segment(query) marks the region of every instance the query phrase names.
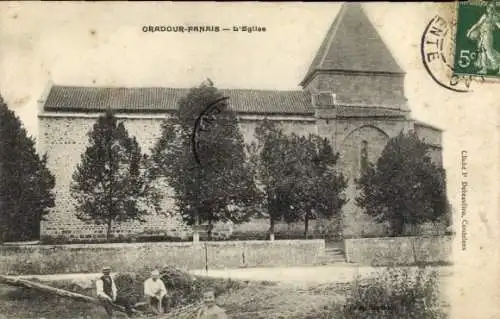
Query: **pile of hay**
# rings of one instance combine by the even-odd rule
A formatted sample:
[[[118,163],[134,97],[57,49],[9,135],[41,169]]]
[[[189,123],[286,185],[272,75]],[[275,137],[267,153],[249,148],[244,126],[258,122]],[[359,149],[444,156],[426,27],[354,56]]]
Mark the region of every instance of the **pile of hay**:
[[[182,318],[185,312],[197,311],[203,295],[203,292],[207,289],[214,289],[216,296],[225,293],[231,293],[245,286],[245,283],[226,279],[207,278],[194,276],[180,269],[170,266],[166,266],[160,270],[160,275],[169,293],[169,302],[168,309],[176,313],[175,318]],[[143,288],[144,281],[150,276],[150,270],[146,269],[137,273],[128,273],[118,274],[115,280],[118,290],[118,294],[126,298],[132,305],[144,301]]]
[[[297,288],[297,286],[266,282],[246,282],[227,279],[208,278],[195,276],[176,268],[168,266],[160,270],[161,277],[170,293],[171,297],[169,312],[164,318],[171,318],[186,319],[195,318],[201,304],[202,295],[204,290],[211,289],[215,290],[217,304],[224,309],[229,316],[234,319],[278,319],[282,318],[301,319],[331,318],[331,314],[339,312],[339,306],[343,301],[343,295],[346,287],[335,285],[326,285],[310,287]],[[132,302],[138,302],[143,300],[143,282],[149,277],[149,272],[145,271],[138,274],[120,274],[115,279],[120,293],[126,296]]]

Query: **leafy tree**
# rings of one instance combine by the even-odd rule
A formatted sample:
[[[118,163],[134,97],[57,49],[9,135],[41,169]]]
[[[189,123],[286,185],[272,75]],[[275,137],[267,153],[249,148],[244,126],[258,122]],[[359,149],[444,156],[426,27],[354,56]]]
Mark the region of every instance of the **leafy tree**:
[[[54,207],[54,195],[52,190],[55,185],[55,179],[48,169],[46,154],[40,157],[36,152],[34,139],[28,136],[19,119],[7,106],[0,95],[0,235],[0,241],[11,240],[29,240],[39,236],[40,221],[49,213],[49,209]]]
[[[346,181],[343,176],[335,171],[335,165],[339,156],[334,154],[328,140],[312,134],[307,137],[294,134],[287,135],[275,124],[265,119],[256,129],[256,141],[251,147],[252,159],[256,168],[257,178],[261,186],[266,205],[266,209],[270,222],[270,238],[274,237],[274,230],[275,222],[281,220],[288,222],[304,220],[305,224],[304,234],[307,238],[309,220],[320,216],[329,218],[339,213],[342,206],[345,202],[343,198],[343,191],[346,186]]]
[[[185,97],[179,100],[177,112],[162,123],[161,136],[152,150],[153,174],[156,178],[164,179],[173,190],[175,202],[185,222],[189,225],[212,224],[219,221],[230,221],[238,223],[248,220],[255,212],[255,205],[258,201],[258,195],[253,178],[252,169],[247,160],[243,139],[235,115],[229,108],[227,101],[222,100],[222,94],[210,84],[192,88]],[[210,106],[215,100],[220,102]],[[207,234],[211,236],[211,227]]]
[[[77,167],[73,175],[73,180],[70,187],[72,196],[76,203],[77,210],[76,215],[80,220],[106,226],[106,235],[108,240],[111,236],[111,230],[113,223],[119,223],[134,220],[143,221],[143,216],[148,213],[151,205],[155,203],[152,189],[145,166],[147,158],[141,154],[140,146],[134,137],[130,137],[122,122],[119,122],[111,111],[107,111],[104,115],[99,117],[89,134],[89,145],[81,158],[81,162]]]
[[[342,207],[345,203],[344,191],[347,186],[347,182],[343,175],[335,170],[335,166],[338,160],[338,154],[334,154],[332,147],[327,139],[311,134],[308,137],[292,134],[290,138],[295,146],[293,149],[295,155],[296,161],[290,165],[293,169],[297,178],[293,188],[292,198],[294,198],[293,211],[293,215],[297,216],[304,221],[304,237],[307,238],[308,234],[309,220],[321,217],[329,219],[340,214]]]
[[[265,120],[255,129],[255,136],[258,142],[253,142],[249,147],[249,152],[251,155],[251,162],[254,168],[258,185],[263,195],[264,200],[263,205],[270,224],[269,231],[270,239],[274,238],[275,222],[285,219],[290,222],[298,218],[289,213],[293,204],[292,193],[293,185],[295,181],[293,176],[287,171],[288,167],[283,161],[288,158],[290,147],[290,142],[286,137],[282,129],[270,121]]]
[[[376,164],[370,164],[357,182],[360,193],[356,200],[359,206],[365,209],[367,214],[372,215],[378,223],[388,222],[394,236],[398,236],[404,233],[405,225],[414,226],[427,221],[436,221],[442,218],[448,209],[445,186],[446,182],[444,170],[431,161],[429,154],[429,146],[419,139],[413,131],[407,134],[402,133],[389,140]]]

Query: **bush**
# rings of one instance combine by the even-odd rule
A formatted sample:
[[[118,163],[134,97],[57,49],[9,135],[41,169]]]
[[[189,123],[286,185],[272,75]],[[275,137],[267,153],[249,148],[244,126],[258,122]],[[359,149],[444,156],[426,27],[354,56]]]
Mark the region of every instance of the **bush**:
[[[427,318],[431,319],[446,318],[445,314],[441,307],[437,278],[438,276],[435,271],[428,271],[424,268],[419,268],[415,275],[411,274],[411,270],[402,268],[386,268],[381,275],[376,278],[363,283],[358,280],[355,281],[355,286],[348,297],[343,308],[343,314],[344,318],[360,319],[369,318]]]

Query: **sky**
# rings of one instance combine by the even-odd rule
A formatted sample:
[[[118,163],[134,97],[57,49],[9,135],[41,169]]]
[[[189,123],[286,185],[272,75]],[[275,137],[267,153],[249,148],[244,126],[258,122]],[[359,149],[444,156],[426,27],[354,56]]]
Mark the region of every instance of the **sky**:
[[[340,8],[340,3],[289,4],[277,3],[165,3],[15,2],[1,2],[0,10],[0,91],[9,105],[20,117],[30,134],[37,135],[37,100],[41,97],[49,82],[64,85],[193,87],[208,77],[220,88],[297,89],[327,30]],[[468,205],[472,240],[494,241],[498,217],[491,212],[497,212],[497,186],[494,171],[497,167],[498,149],[497,127],[498,121],[499,82],[471,83],[472,93],[457,93],[441,88],[432,80],[423,67],[420,54],[421,35],[429,21],[438,14],[450,18],[453,11],[451,4],[421,3],[373,3],[364,5],[365,11],[399,64],[406,71],[405,92],[413,118],[443,129],[444,163],[448,178],[448,193],[455,210],[460,210],[461,188],[463,179],[461,175],[462,151],[468,152]],[[177,25],[181,24],[234,26],[243,25],[266,27],[266,32],[241,33],[144,33],[141,27],[152,25]]]

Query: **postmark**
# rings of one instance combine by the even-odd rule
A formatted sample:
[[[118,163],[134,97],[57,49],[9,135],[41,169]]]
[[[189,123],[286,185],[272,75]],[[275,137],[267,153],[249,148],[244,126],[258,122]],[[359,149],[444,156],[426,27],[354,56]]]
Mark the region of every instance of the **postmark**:
[[[215,120],[215,116],[221,113],[224,110],[221,110],[221,106],[225,106],[228,104],[220,103],[229,99],[229,97],[221,97],[210,103],[205,107],[195,122],[191,138],[192,140],[192,148],[195,160],[200,166],[201,164],[198,151],[199,145],[199,137],[201,132],[208,131],[210,126],[212,125]]]
[[[462,2],[458,2],[457,15],[457,22],[455,46],[454,73],[458,75],[465,75],[495,77],[500,78],[500,1],[472,1]]]
[[[427,25],[422,36],[421,43],[421,56],[424,67],[432,79],[440,86],[451,91],[464,93],[471,91],[472,75],[459,75],[454,72],[453,65],[453,55],[454,43],[452,23],[437,14]]]

